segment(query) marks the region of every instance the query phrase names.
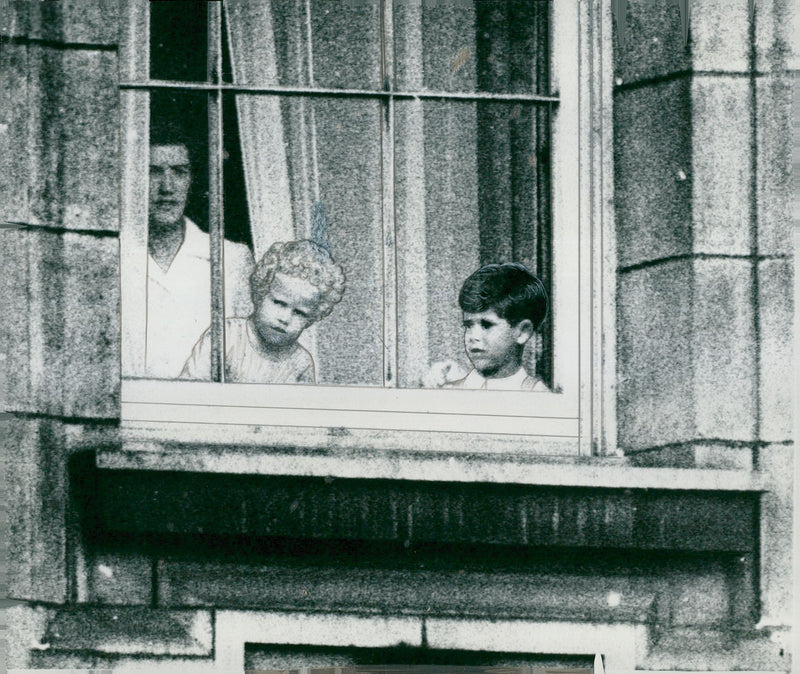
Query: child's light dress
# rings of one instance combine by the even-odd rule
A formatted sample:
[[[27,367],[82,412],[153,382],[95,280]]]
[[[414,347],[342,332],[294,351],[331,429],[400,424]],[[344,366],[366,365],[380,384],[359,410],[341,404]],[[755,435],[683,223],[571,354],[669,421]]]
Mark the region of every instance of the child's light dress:
[[[314,362],[309,352],[298,343],[276,356],[263,350],[248,318],[230,318],[225,321],[226,336],[225,380],[229,382],[250,383],[315,383]],[[210,380],[211,364],[211,330],[207,330],[196,344],[180,375],[180,379]]]

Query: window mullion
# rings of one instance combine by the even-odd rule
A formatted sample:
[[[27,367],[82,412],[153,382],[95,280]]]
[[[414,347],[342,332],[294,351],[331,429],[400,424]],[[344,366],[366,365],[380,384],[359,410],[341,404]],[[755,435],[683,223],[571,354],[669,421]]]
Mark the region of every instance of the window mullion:
[[[224,382],[224,355],[225,351],[224,310],[224,268],[223,249],[224,235],[222,173],[222,92],[220,87],[208,92],[209,152],[209,226],[211,281],[211,381]],[[207,73],[208,81],[217,85],[221,84],[222,62],[221,37],[221,3],[208,3],[208,58]]]
[[[394,100],[392,96],[381,102],[381,167],[383,290],[383,382],[385,387],[398,387],[398,357],[397,338],[398,332],[397,293],[397,260],[396,247],[394,171]],[[393,90],[394,74],[392,4],[391,0],[383,0],[381,4],[381,77],[385,91]]]

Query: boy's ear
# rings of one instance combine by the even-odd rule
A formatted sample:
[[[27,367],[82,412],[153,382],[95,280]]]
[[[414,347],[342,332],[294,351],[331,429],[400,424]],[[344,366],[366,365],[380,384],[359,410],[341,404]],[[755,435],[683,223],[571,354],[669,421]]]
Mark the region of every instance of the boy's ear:
[[[516,326],[517,333],[516,342],[521,345],[523,345],[534,335],[534,329],[532,321],[529,319],[523,319]]]

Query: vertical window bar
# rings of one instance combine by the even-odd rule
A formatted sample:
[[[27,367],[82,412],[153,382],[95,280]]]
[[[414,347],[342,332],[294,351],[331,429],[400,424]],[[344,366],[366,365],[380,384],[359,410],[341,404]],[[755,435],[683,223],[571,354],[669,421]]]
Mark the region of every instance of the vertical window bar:
[[[382,212],[383,301],[383,382],[385,387],[398,387],[398,352],[397,343],[398,325],[397,302],[397,248],[395,220],[394,167],[394,98],[390,96],[381,103],[381,176]],[[380,9],[381,51],[381,79],[385,91],[392,91],[394,81],[392,0],[382,0]]]
[[[223,244],[224,238],[222,172],[222,140],[223,136],[222,119],[222,93],[219,88],[208,93],[209,143],[209,225],[211,280],[211,381],[224,382],[224,356],[225,350],[224,317],[224,305]],[[222,82],[221,17],[221,2],[208,2],[208,49],[207,78],[210,83],[218,85]]]
[[[551,180],[552,175],[551,162],[551,133],[552,115],[551,104],[537,106],[536,115],[536,128],[537,186],[538,219],[537,226],[537,272],[543,282],[549,298],[549,310],[541,330],[542,339],[541,353],[537,355],[536,369],[538,374],[549,386],[553,386],[553,361],[554,357],[553,340],[553,318],[552,249]]]

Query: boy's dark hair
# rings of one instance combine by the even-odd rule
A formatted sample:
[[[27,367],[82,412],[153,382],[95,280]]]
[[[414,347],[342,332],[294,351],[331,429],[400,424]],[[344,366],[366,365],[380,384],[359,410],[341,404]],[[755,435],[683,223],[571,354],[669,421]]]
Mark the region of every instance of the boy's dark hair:
[[[542,281],[522,265],[517,263],[491,264],[483,266],[466,279],[459,294],[458,302],[462,312],[479,313],[491,310],[514,326],[526,318],[532,322],[534,330],[538,330],[544,321],[548,311],[548,298]]]

